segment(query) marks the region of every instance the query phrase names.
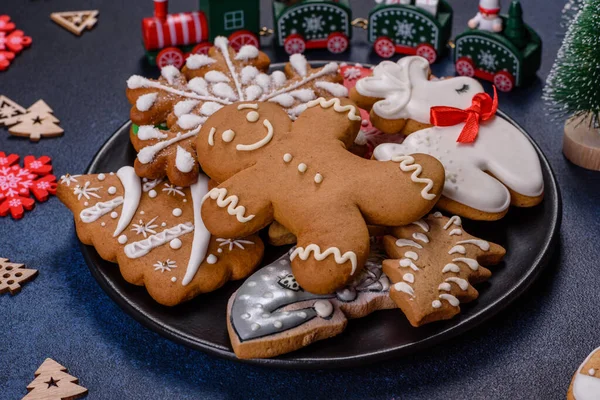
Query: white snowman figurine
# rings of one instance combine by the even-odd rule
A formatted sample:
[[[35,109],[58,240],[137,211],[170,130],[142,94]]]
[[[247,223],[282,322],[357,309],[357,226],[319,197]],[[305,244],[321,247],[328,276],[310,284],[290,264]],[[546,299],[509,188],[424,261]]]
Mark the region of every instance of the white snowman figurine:
[[[499,17],[500,7],[500,0],[479,0],[479,11],[475,17],[468,21],[468,26],[472,29],[479,28],[477,29],[493,32],[501,32],[503,29],[503,20]]]

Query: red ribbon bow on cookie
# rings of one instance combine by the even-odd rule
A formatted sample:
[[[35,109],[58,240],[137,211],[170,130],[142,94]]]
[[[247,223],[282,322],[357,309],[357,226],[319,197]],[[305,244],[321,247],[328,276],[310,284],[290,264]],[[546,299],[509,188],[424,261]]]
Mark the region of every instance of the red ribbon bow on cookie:
[[[465,121],[465,125],[456,142],[463,143],[473,143],[478,135],[480,123],[491,119],[496,113],[498,106],[497,93],[494,85],[494,98],[492,99],[488,93],[479,93],[473,97],[471,106],[465,110],[446,106],[438,106],[430,108],[430,119],[433,125],[443,127],[456,125]]]

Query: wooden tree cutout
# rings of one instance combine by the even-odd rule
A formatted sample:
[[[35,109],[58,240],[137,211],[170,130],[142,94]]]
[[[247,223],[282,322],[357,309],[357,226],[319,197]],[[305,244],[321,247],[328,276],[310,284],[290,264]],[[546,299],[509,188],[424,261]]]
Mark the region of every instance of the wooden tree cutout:
[[[92,29],[97,22],[97,16],[99,12],[98,10],[87,10],[85,11],[78,11],[56,12],[51,14],[51,19],[64,28],[78,36],[86,29]]]
[[[384,236],[384,244],[386,252],[391,259],[383,261],[383,271],[394,284],[390,291],[390,296],[404,313],[411,324],[416,327],[435,321],[449,319],[460,312],[460,304],[475,300],[478,296],[478,292],[472,285],[486,280],[491,276],[491,272],[482,266],[499,264],[506,251],[499,245],[479,239],[466,233],[462,228],[461,219],[457,216],[448,219],[438,212],[412,224],[392,229],[392,235]]]
[[[28,108],[25,114],[15,116],[4,120],[4,124],[8,126],[14,125],[9,128],[9,133],[15,136],[29,137],[31,141],[39,141],[42,136],[47,137],[52,137],[61,135],[64,131],[61,127],[57,125],[60,121],[54,116],[51,108],[42,100],[39,100]]]
[[[88,391],[83,387],[78,385],[78,378],[69,375],[66,368],[48,357],[35,373],[36,378],[27,386],[28,394],[21,400],[74,400],[86,396]]]
[[[8,259],[0,258],[0,294],[4,294],[9,290],[12,296],[21,290],[21,284],[25,283],[31,280],[36,276],[38,272],[37,270],[22,268],[23,264],[10,263]]]
[[[3,125],[7,119],[15,117],[22,115],[26,113],[26,109],[10,99],[0,94],[0,125]]]

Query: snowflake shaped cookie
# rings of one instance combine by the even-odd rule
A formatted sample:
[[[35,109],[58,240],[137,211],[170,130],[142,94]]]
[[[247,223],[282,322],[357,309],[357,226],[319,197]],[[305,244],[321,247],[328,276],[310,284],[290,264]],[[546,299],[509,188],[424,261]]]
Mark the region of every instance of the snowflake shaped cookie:
[[[24,167],[18,166],[19,156],[15,154],[11,154],[7,156],[2,152],[0,152],[0,216],[5,216],[10,213],[14,219],[18,219],[23,217],[25,210],[30,210],[34,207],[35,201],[31,198],[31,194],[40,202],[47,201],[49,194],[56,193],[56,177],[50,174],[52,171],[51,160],[48,156],[43,156],[37,159],[31,155],[24,158]]]

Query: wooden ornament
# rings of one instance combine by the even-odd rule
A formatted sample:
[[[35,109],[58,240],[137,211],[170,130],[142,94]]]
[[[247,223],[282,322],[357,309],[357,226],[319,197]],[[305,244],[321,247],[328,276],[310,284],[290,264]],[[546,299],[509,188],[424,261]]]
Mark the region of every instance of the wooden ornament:
[[[569,118],[565,124],[563,144],[563,152],[566,158],[576,165],[587,169],[600,171],[600,128],[594,125],[592,119],[592,114]]]
[[[34,374],[36,378],[27,386],[28,394],[21,400],[73,400],[78,399],[87,395],[87,389],[78,385],[78,378],[69,375],[66,368],[52,359],[47,358]]]
[[[23,268],[23,264],[10,263],[8,259],[0,258],[0,294],[6,293],[8,290],[13,296],[21,290],[21,285],[33,279],[37,275],[38,271],[36,270]]]
[[[13,125],[9,129],[9,133],[15,136],[29,137],[31,141],[39,141],[42,136],[47,137],[61,136],[64,131],[61,127],[57,125],[60,121],[52,114],[53,110],[42,100],[39,100],[28,108],[25,114],[15,116],[4,120],[4,124],[8,126]]]
[[[98,10],[88,10],[84,11],[77,11],[55,12],[50,15],[51,19],[59,25],[76,35],[80,36],[85,29],[92,29],[98,21],[96,18],[99,12]]]
[[[26,113],[26,109],[13,101],[6,96],[0,95],[0,125],[3,125],[5,120],[16,117],[22,115]]]

